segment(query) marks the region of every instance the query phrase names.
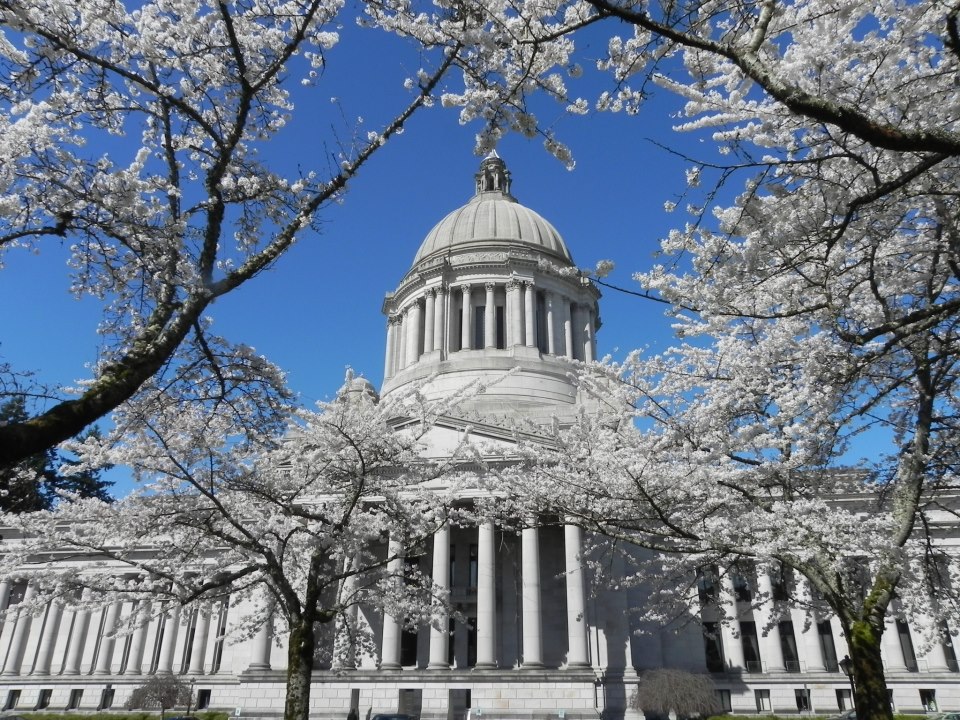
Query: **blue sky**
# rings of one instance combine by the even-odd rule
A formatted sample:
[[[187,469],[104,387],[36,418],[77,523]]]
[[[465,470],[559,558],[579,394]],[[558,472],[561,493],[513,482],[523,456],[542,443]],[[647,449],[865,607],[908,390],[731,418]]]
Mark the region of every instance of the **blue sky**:
[[[459,126],[456,111],[436,107],[415,116],[405,132],[377,154],[354,181],[343,204],[325,209],[321,233],[307,235],[269,271],[213,305],[214,330],[231,339],[251,345],[288,371],[290,384],[306,404],[332,396],[349,365],[379,386],[382,376],[386,321],[379,310],[385,293],[394,289],[409,267],[420,243],[436,221],[470,199],[479,158],[472,153],[477,126]],[[630,274],[650,266],[659,241],[672,226],[688,219],[680,212],[665,214],[663,204],[683,191],[685,163],[654,144],[669,144],[699,156],[714,149],[700,137],[673,133],[670,127],[681,101],[663,93],[638,117],[619,115],[568,116],[554,103],[543,104],[541,116],[575,152],[577,168],[570,172],[546,153],[540,142],[509,136],[498,149],[512,171],[514,196],[556,225],[580,267],[591,267],[600,259],[613,259],[618,268],[607,280],[636,289]],[[408,46],[379,34],[347,27],[343,42],[329,53],[330,68],[317,86],[297,93],[294,120],[271,147],[272,160],[280,166],[324,169],[331,152],[331,126],[346,131],[342,118],[364,117],[363,127],[374,130],[410,98],[401,81],[416,69],[416,57]],[[34,369],[41,380],[69,384],[85,376],[84,366],[96,358],[97,303],[70,298],[63,247],[47,242],[39,254],[8,253],[0,280],[0,355],[21,369]],[[619,356],[636,347],[664,348],[670,343],[670,328],[661,305],[607,290],[601,301],[602,328],[598,334],[599,353]],[[598,79],[587,77],[594,90]]]

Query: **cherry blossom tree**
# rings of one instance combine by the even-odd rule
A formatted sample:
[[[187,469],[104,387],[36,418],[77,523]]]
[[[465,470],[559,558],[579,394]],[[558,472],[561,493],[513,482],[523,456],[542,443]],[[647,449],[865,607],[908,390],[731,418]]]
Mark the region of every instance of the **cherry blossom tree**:
[[[52,242],[70,247],[71,291],[102,302],[101,347],[91,373],[72,394],[43,384],[23,369],[0,363],[0,386],[6,394],[38,397],[37,410],[23,421],[0,424],[0,464],[10,465],[69,439],[128,399],[158,373],[255,373],[260,363],[243,347],[210,335],[203,314],[212,303],[265,271],[299,238],[312,231],[323,206],[341,197],[350,179],[425,104],[456,55],[434,55],[436,65],[425,65],[411,84],[410,100],[381,129],[345,140],[331,133],[332,157],[317,156],[312,168],[291,176],[273,165],[266,149],[294,113],[290,83],[320,84],[338,40],[337,24],[354,20],[340,0],[124,2],[120,0],[0,0],[0,252],[41,251]],[[250,383],[274,383],[283,376],[251,377]]]
[[[242,417],[254,413],[247,383],[237,383],[234,404],[213,413],[155,392],[152,404],[124,421],[139,425],[123,446],[90,438],[74,449],[89,463],[100,464],[105,458],[134,467],[141,476],[141,490],[112,504],[81,498],[50,511],[6,516],[0,571],[5,577],[29,579],[36,591],[29,605],[39,612],[51,598],[80,596],[85,607],[103,607],[120,600],[137,600],[157,614],[173,606],[198,607],[230,597],[231,606],[246,614],[233,620],[233,633],[249,639],[264,623],[276,623],[276,633],[287,632],[286,719],[307,719],[314,657],[351,664],[374,648],[355,608],[377,608],[418,626],[445,612],[447,598],[415,569],[405,568],[401,558],[423,554],[431,535],[446,522],[466,521],[450,505],[458,484],[459,451],[440,461],[425,459],[422,439],[446,404],[427,405],[416,391],[393,393],[381,402],[367,381],[349,376],[336,399],[313,411],[297,411],[291,425],[272,437],[248,431]],[[124,619],[121,633],[150,620],[149,613],[139,611]],[[334,645],[317,639],[332,637],[335,623],[339,641]],[[126,403],[126,412],[133,413],[138,403]],[[85,561],[71,564],[74,555]]]
[[[680,589],[659,594],[689,609],[696,569],[750,559],[769,572],[792,571],[813,586],[810,596],[794,598],[810,609],[823,603],[836,613],[851,648],[860,717],[890,717],[879,649],[884,620],[895,601],[900,612],[927,616],[935,633],[955,612],[956,562],[938,546],[936,530],[956,513],[958,254],[960,111],[955,85],[960,57],[956,4],[944,2],[783,0],[634,3],[605,0],[476,1],[444,3],[431,19],[444,33],[425,34],[417,3],[372,3],[374,16],[393,30],[431,43],[446,36],[463,38],[464,91],[443,97],[465,119],[485,122],[481,145],[493,145],[506,131],[543,136],[548,150],[572,165],[571,151],[537,121],[538,95],[555,98],[574,114],[602,111],[644,112],[643,102],[654,88],[677,93],[685,102],[679,130],[710,135],[719,154],[690,159],[686,190],[665,200],[668,211],[682,204],[689,215],[662,243],[662,263],[637,276],[644,295],[669,303],[683,344],[655,358],[636,355],[583,376],[608,406],[555,433],[555,452],[543,444],[527,447],[530,470],[509,478],[523,488],[517,499],[580,518],[587,528],[651,549],[650,566]],[[848,473],[851,443],[871,433],[882,440],[871,461]],[[595,77],[587,63],[612,74],[610,87],[586,97]]]

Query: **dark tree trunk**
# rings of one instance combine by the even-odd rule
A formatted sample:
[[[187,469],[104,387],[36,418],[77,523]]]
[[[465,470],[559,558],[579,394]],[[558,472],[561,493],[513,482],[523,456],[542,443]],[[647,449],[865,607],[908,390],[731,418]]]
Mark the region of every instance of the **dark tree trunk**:
[[[313,621],[301,621],[298,625],[291,627],[289,638],[287,680],[284,716],[284,720],[309,720],[309,707],[315,645],[315,633]]]
[[[883,629],[882,624],[879,628],[868,621],[860,620],[853,622],[847,633],[848,644],[853,665],[853,677],[855,688],[855,704],[858,720],[892,720],[892,714],[881,655],[881,640]]]

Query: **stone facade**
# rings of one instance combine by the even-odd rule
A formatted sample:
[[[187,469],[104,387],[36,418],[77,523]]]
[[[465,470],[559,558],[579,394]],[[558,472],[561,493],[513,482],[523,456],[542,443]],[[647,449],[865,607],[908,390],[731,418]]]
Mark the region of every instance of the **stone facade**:
[[[809,625],[799,613],[762,635],[763,608],[753,610],[734,583],[702,581],[702,602],[691,621],[639,634],[628,609],[644,602],[642,588],[619,592],[598,587],[581,563],[582,539],[577,527],[553,526],[508,532],[488,524],[478,528],[456,528],[439,533],[420,567],[449,590],[452,602],[468,622],[451,623],[450,632],[428,627],[405,634],[393,618],[362,612],[378,648],[355,668],[317,668],[314,676],[311,717],[322,719],[400,711],[428,720],[500,719],[535,720],[624,718],[639,671],[665,666],[710,673],[727,708],[737,713],[828,714],[850,707],[849,684],[837,663],[847,652],[836,621],[826,617]],[[547,221],[512,198],[510,173],[501,159],[492,154],[482,162],[473,199],[444,218],[426,237],[411,268],[383,304],[387,325],[383,395],[431,377],[425,392],[438,398],[474,380],[490,386],[439,425],[431,438],[431,453],[443,455],[467,425],[476,437],[507,444],[515,421],[546,422],[570,416],[580,402],[566,360],[595,358],[599,292],[590,281],[580,276],[560,235]],[[52,603],[42,617],[10,615],[0,628],[0,699],[8,712],[37,709],[90,711],[123,708],[130,691],[151,674],[181,674],[194,685],[197,708],[218,708],[247,719],[282,716],[286,643],[266,627],[248,641],[232,642],[228,630],[245,608],[224,602],[203,612],[115,605],[96,611],[70,611]],[[952,647],[936,644],[925,655],[912,645],[916,627],[893,618],[885,638],[885,659],[894,707],[901,712],[960,709],[960,676]],[[129,636],[111,637],[119,617],[150,610],[155,619]],[[0,582],[0,607],[15,606],[30,588]],[[725,602],[739,620],[731,626],[713,627],[710,607]],[[768,591],[771,579],[762,574],[755,580]]]

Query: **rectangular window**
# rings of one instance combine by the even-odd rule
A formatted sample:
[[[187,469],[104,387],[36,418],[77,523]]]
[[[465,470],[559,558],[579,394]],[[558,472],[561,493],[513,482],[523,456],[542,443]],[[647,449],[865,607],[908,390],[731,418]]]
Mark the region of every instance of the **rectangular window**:
[[[784,660],[785,670],[788,672],[800,672],[800,665],[798,652],[793,623],[790,621],[784,621],[779,623],[778,628],[779,632],[781,649]]]
[[[67,709],[71,710],[76,709],[80,707],[83,695],[83,689],[71,689]]]
[[[416,631],[404,630],[401,634],[400,665],[404,667],[413,667],[417,666],[418,658],[418,634]]]
[[[803,689],[795,689],[795,695],[797,710],[800,712],[810,712],[812,708],[811,701],[810,690],[805,688]]]
[[[893,690],[888,689],[888,700],[891,711],[893,714],[897,714],[896,707],[894,701],[894,697]]]
[[[909,671],[914,672],[918,671],[918,666],[908,624],[902,620],[896,620],[896,626],[901,648],[904,663]]]
[[[457,586],[456,563],[456,545],[451,542],[449,550],[449,583],[451,589]]]
[[[17,689],[13,690],[9,690],[7,696],[6,701],[2,710],[11,710],[16,708],[19,702],[21,691],[22,690]]]
[[[506,332],[504,306],[496,306],[495,311],[496,347],[499,349],[506,349]]]
[[[851,690],[848,688],[840,688],[836,690],[837,706],[839,711],[843,711],[853,709],[853,705],[851,697]]]
[[[474,307],[473,322],[473,349],[481,349],[485,347],[485,305],[479,305]]]
[[[740,631],[745,663],[745,667],[746,671],[751,673],[762,672],[762,665],[755,621],[740,621]]]
[[[21,603],[26,593],[27,584],[25,581],[19,582],[13,585],[8,596],[7,605],[5,609],[12,607]]]
[[[775,601],[787,601],[789,598],[789,590],[792,579],[790,569],[780,565],[774,571],[771,578],[772,584],[772,596]]]
[[[151,656],[150,673],[155,674],[159,666],[160,653],[164,637],[165,619],[165,615],[161,614],[158,620],[153,650]]]
[[[698,593],[701,604],[707,604],[716,600],[717,594],[717,570],[713,567],[707,567],[698,569],[697,578],[697,583]]]
[[[456,624],[455,620],[451,618],[448,622],[448,665],[453,668],[455,664],[455,652],[456,648],[455,644],[456,638]]]
[[[196,706],[198,711],[210,707],[211,695],[211,689],[201,689],[197,691]]]
[[[703,625],[703,631],[706,663],[708,671],[713,672],[724,672],[725,666],[719,624],[715,622],[705,622]]]
[[[181,665],[180,674],[184,674],[188,671],[192,657],[193,648],[197,626],[198,614],[198,610],[195,609],[190,616],[181,661]]]
[[[36,709],[45,709],[49,707],[52,696],[52,689],[42,689],[39,694]]]
[[[735,597],[737,601],[747,603],[751,602],[753,598],[753,594],[750,583],[751,578],[755,571],[745,563],[740,563],[730,568],[731,578]]]
[[[115,694],[115,690],[109,686],[102,691],[101,696],[100,703],[97,709],[100,710],[110,709],[113,705]]]
[[[124,640],[121,655],[119,673],[122,674],[126,671],[129,661],[133,635],[128,634]]]
[[[839,672],[838,660],[835,647],[831,624],[829,619],[821,622],[817,623],[817,628],[818,638],[825,668],[829,672]]]
[[[757,712],[770,712],[772,709],[769,689],[755,689],[755,697]]]
[[[537,345],[540,352],[546,354],[549,348],[547,337],[546,308],[544,293],[538,292],[536,298],[536,329]]]
[[[471,619],[467,627],[467,667],[473,667],[476,665],[477,643],[476,618],[471,618]]]
[[[221,601],[217,622],[214,649],[211,665],[210,673],[215,673],[219,672],[221,666],[227,627],[227,616],[229,604],[229,599],[225,598]]]
[[[919,692],[921,705],[926,712],[938,712],[938,707],[936,699],[936,693],[935,689],[920,689]]]
[[[715,691],[717,696],[718,702],[723,712],[731,712],[732,708],[731,691],[728,689],[719,689]]]
[[[478,545],[472,543],[469,547],[469,577],[468,586],[470,590],[476,590],[478,583]]]

